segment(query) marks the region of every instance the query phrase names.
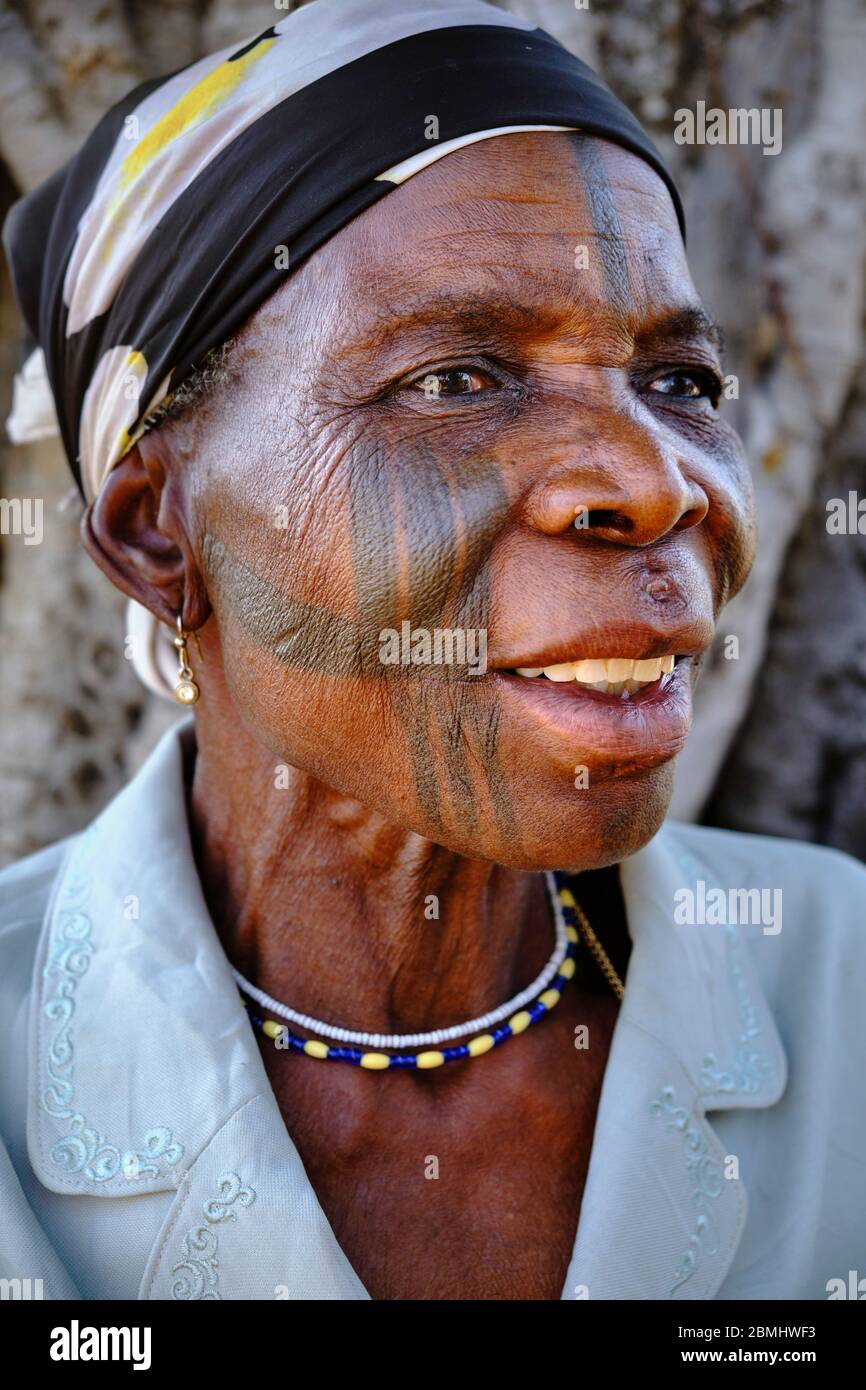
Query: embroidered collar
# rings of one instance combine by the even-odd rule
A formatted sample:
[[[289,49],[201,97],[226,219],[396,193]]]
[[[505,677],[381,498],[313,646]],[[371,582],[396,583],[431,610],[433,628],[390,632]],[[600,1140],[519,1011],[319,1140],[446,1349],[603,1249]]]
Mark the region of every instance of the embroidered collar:
[[[338,1246],[283,1122],[195,872],[186,813],[183,762],[194,748],[194,724],[190,718],[169,730],[138,775],[71,847],[52,894],[35,966],[30,1030],[28,1153],[39,1182],[54,1192],[110,1197],[177,1190],[142,1283],[141,1297],[366,1298],[366,1292]],[[761,928],[675,925],[675,893],[697,881],[718,882],[718,866],[701,858],[701,831],[668,823],[642,851],[622,863],[621,878],[633,945],[626,988],[606,1070],[579,1227],[563,1297],[712,1298],[730,1265],[746,1219],[743,1182],[724,1178],[725,1154],[706,1112],[773,1105],[785,1089],[786,1059],[743,935]],[[221,1239],[232,1248],[216,1260]]]

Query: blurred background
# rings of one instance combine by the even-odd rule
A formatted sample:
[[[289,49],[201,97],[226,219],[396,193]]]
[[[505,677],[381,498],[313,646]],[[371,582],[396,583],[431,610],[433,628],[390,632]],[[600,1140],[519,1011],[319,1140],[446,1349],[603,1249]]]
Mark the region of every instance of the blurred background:
[[[725,328],[733,397],[722,407],[743,437],[755,479],[760,525],[759,559],[747,587],[722,615],[718,642],[700,685],[695,730],[678,767],[673,816],[737,829],[809,839],[866,858],[866,352],[864,348],[864,272],[866,268],[866,9],[861,0],[588,0],[514,0],[501,6],[540,24],[598,70],[645,124],[671,165],[685,198],[692,274],[707,305]],[[132,774],[176,712],[141,688],[123,654],[124,603],[87,558],[77,538],[81,510],[58,442],[14,446],[2,435],[0,498],[44,498],[42,544],[28,546],[21,535],[0,536],[0,863],[14,860],[85,825]],[[70,157],[104,111],[136,84],[256,33],[299,5],[268,0],[32,0],[0,5],[0,213]],[[782,152],[764,156],[760,145],[677,145],[674,114],[701,101],[709,108],[771,108],[783,111]],[[0,419],[6,419],[25,343],[5,266],[0,283]],[[828,530],[828,501],[863,500],[862,532]]]

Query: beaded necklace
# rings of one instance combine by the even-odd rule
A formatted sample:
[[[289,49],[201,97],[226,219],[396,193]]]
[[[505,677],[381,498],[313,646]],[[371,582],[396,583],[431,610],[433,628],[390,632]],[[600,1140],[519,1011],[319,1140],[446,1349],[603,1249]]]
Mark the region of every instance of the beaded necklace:
[[[253,1026],[274,1042],[275,1047],[323,1060],[344,1062],[377,1072],[393,1068],[434,1069],[447,1063],[483,1055],[533,1026],[557,1005],[563,990],[576,971],[575,957],[582,936],[617,998],[623,999],[624,987],[607,954],[569,888],[563,885],[561,874],[545,874],[554,916],[556,944],[549,961],[535,981],[495,1010],[463,1024],[419,1034],[370,1034],[337,1027],[293,1010],[252,985],[236,970],[232,969]],[[336,1046],[317,1038],[304,1038],[291,1031],[287,1023],[294,1023],[337,1042]],[[248,1000],[277,1015],[281,1021],[265,1018],[253,1010]],[[468,1041],[451,1046],[439,1045],[473,1033]],[[390,1054],[380,1049],[410,1047],[415,1050]]]

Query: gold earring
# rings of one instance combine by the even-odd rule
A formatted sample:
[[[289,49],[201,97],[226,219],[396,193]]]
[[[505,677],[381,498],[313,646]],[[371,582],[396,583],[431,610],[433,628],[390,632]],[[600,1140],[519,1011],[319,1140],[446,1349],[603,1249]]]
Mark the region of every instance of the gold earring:
[[[187,643],[189,634],[185,632],[182,623],[182,614],[177,615],[177,634],[174,639],[174,644],[178,651],[178,676],[174,691],[176,700],[184,705],[191,705],[199,699],[200,693],[199,687],[193,677],[193,672],[189,664]],[[192,633],[195,638],[198,647],[198,640],[196,634]]]

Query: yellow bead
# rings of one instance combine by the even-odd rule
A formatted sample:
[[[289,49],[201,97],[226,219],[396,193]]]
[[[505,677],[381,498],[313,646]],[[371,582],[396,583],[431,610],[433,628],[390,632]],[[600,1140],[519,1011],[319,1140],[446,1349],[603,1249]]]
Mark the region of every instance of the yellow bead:
[[[434,1050],[418,1053],[416,1060],[416,1065],[418,1069],[429,1069],[437,1067],[444,1063],[444,1056],[442,1052]]]
[[[559,1002],[560,996],[560,992],[554,988],[550,988],[542,993],[539,997],[539,1002],[545,1005],[548,1010],[553,1008]]]
[[[565,888],[560,890],[559,895],[559,899],[561,904],[566,907],[573,908],[576,906],[576,901],[573,895],[569,889]]]
[[[388,1068],[390,1064],[390,1058],[387,1054],[376,1052],[365,1052],[360,1061],[360,1066],[367,1069],[376,1070],[383,1070]]]
[[[484,1034],[476,1037],[471,1040],[468,1045],[469,1054],[473,1057],[480,1056],[492,1049],[494,1045],[494,1040],[492,1034]]]
[[[263,1023],[263,1031],[268,1038],[275,1039],[280,1036],[285,1030],[285,1024],[279,1023],[273,1020],[268,1020]]]
[[[307,1040],[304,1044],[304,1049],[305,1054],[315,1058],[323,1059],[327,1058],[329,1050],[328,1045],[318,1040]]]
[[[571,979],[574,975],[576,967],[575,961],[572,957],[565,958],[559,968],[559,972],[565,979]]]
[[[566,928],[566,936],[569,942],[576,943],[580,940],[577,931],[574,927],[568,926]]]
[[[509,1024],[512,1034],[518,1034],[523,1032],[529,1027],[531,1020],[530,1014],[524,1010],[514,1015],[509,1021]]]

